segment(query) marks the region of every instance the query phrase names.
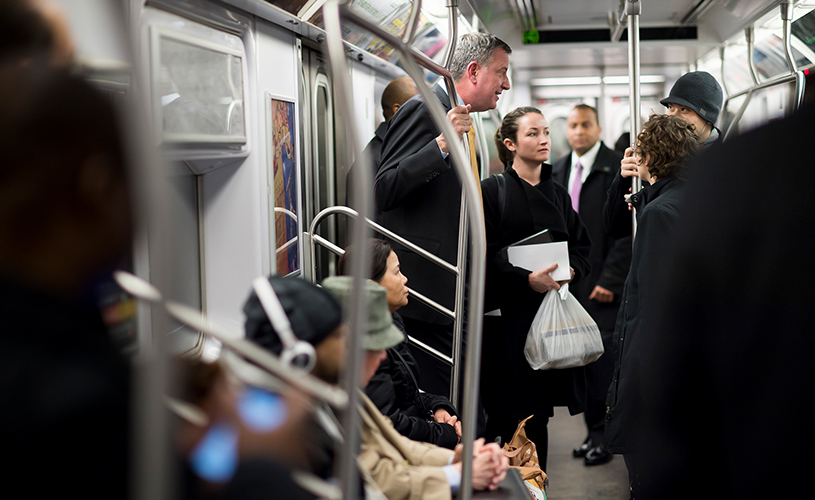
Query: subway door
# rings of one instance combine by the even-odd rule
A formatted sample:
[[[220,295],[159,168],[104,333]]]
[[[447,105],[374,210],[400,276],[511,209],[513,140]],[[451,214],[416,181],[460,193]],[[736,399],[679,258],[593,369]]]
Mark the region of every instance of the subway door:
[[[335,123],[341,123],[339,117],[335,117],[333,87],[328,72],[328,62],[321,52],[301,46],[303,102],[308,104],[301,107],[304,143],[303,150],[303,176],[304,180],[302,192],[306,218],[304,228],[310,232],[312,220],[323,209],[337,205],[336,181],[337,159],[346,156],[344,147],[338,149],[338,144],[344,144],[343,138],[338,136]],[[316,244],[313,263],[310,256],[306,262],[307,277],[317,282],[336,273],[337,256]],[[337,216],[330,216],[316,228],[315,233],[333,243],[338,244]]]

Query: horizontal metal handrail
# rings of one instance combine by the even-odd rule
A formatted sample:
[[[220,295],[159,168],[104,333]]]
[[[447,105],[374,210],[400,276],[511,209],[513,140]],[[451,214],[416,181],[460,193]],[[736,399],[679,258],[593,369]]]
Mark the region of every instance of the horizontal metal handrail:
[[[727,97],[725,101],[726,103],[731,100],[746,94],[749,92],[760,90],[782,84],[797,80],[796,74],[785,74],[775,78],[747,88],[739,91]]]
[[[446,261],[432,254],[426,250],[382,226],[367,218],[363,219],[369,227],[395,241],[455,275],[459,274],[459,269]],[[310,227],[310,233],[313,239],[317,237],[316,230],[317,226],[326,218],[330,215],[337,214],[343,214],[358,220],[359,213],[353,209],[345,206],[334,206],[321,210],[314,218]]]
[[[451,310],[441,305],[420,293],[406,286],[410,294],[435,309],[439,312],[455,320],[455,313]],[[312,241],[319,244],[336,255],[341,256],[345,254],[345,250],[319,235],[315,234],[310,236]]]
[[[447,138],[453,166],[462,186],[462,216],[459,223],[467,225],[459,228],[459,249],[456,267],[460,270],[467,265],[466,252],[467,238],[464,230],[468,228],[472,243],[469,253],[472,268],[469,274],[469,290],[467,360],[465,367],[465,385],[471,389],[464,392],[462,411],[464,422],[462,433],[462,478],[459,499],[468,500],[472,497],[472,471],[477,405],[477,390],[473,390],[477,383],[480,367],[486,256],[486,238],[485,223],[478,182],[474,178],[462,143],[451,138],[458,137],[441,104],[429,87],[423,81],[425,77],[418,66],[423,66],[438,74],[444,76],[451,104],[458,104],[458,97],[453,79],[448,71],[381,28],[342,7],[330,14],[341,12],[344,19],[371,32],[390,44],[404,56],[404,69],[416,84],[434,123]],[[454,361],[459,360],[463,322],[457,319],[454,323],[453,341]],[[464,311],[464,289],[463,284],[464,272],[457,276],[456,299],[456,310]],[[455,23],[458,15],[458,0],[448,0],[450,23]],[[338,45],[335,51],[339,59],[340,33],[327,29],[330,44]],[[337,62],[342,71],[334,70],[334,75],[344,79],[348,78],[344,64],[331,57],[332,66]],[[455,401],[457,392],[457,370],[453,370],[451,393]],[[339,19],[332,19],[334,29],[340,29]],[[453,38],[450,43],[455,44],[458,38]],[[324,6],[324,19],[327,10]]]
[[[342,17],[356,25],[373,33],[390,45],[397,49],[404,44],[399,37],[385,31],[379,26],[372,22],[357,15],[346,7],[342,5],[341,10]],[[448,70],[423,53],[411,48],[410,52],[417,64],[430,71],[446,78],[453,78]]]

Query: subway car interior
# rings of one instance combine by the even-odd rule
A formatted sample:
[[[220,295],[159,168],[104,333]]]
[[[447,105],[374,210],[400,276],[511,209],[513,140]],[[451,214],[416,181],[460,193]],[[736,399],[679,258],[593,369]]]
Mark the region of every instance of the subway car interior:
[[[126,416],[104,413],[105,425],[85,426],[65,442],[74,447],[124,434],[122,476],[107,472],[117,461],[97,446],[38,465],[35,459],[73,431],[59,413],[64,407],[96,408],[93,372],[59,371],[62,362],[45,343],[8,350],[3,412],[9,414],[3,440],[22,457],[7,478],[38,493],[70,488],[92,497],[169,498],[491,498],[586,499],[667,498],[678,493],[713,499],[701,484],[717,473],[702,470],[685,484],[636,490],[632,464],[616,452],[589,468],[577,448],[589,441],[584,416],[557,404],[548,424],[548,441],[537,446],[545,474],[524,476],[495,457],[495,484],[479,483],[485,454],[507,443],[483,444],[482,405],[490,305],[489,259],[494,256],[486,198],[490,179],[509,168],[496,147],[496,133],[516,108],[532,106],[546,119],[548,165],[573,154],[568,131],[576,105],[591,107],[601,144],[639,150],[638,135],[652,116],[668,113],[663,101],[685,74],[708,73],[722,91],[714,149],[759,142],[760,130],[794,120],[811,102],[815,56],[815,2],[809,0],[354,0],[8,0],[41,15],[53,45],[68,44],[70,59],[61,66],[23,51],[18,61],[4,49],[2,79],[31,78],[38,64],[88,83],[115,112],[125,157],[130,208],[112,204],[128,234],[116,264],[87,278],[103,324],[128,374],[122,391]],[[373,257],[369,239],[386,239],[400,257],[411,299],[449,324],[450,350],[407,331],[408,351],[434,359],[449,371],[445,396],[457,408],[459,452],[437,468],[460,463],[455,488],[429,474],[422,489],[410,482],[421,466],[385,471],[367,465],[367,398],[358,390],[373,351],[367,333],[377,302],[365,287]],[[431,214],[426,232],[403,234],[384,220],[379,191],[383,177],[365,148],[390,117],[383,111],[391,81],[409,77],[420,95],[396,108],[394,124],[415,99],[427,103],[425,119],[446,137],[464,137],[440,148],[458,185],[448,196],[456,208],[452,260],[440,253]],[[297,336],[300,321],[315,325],[330,314],[313,290],[287,298],[285,284],[266,295],[267,276],[316,284],[341,274],[351,275],[342,317],[348,328],[336,381],[309,374],[299,362],[326,355]],[[470,111],[471,141],[448,118],[469,88],[450,67],[460,40],[473,34],[491,34],[512,50],[496,49],[509,58],[495,104]],[[297,449],[309,446],[312,419],[327,429],[332,457],[328,473],[317,473]],[[710,449],[656,452],[654,471],[669,469],[675,457],[717,454],[721,469],[732,470],[740,460],[711,442]],[[433,263],[438,274],[450,279],[450,301],[411,270],[401,251]],[[252,296],[284,349],[275,353],[249,334]],[[795,206],[792,183],[752,192],[754,204]],[[231,397],[246,399],[250,390],[260,391],[252,411],[269,425],[252,431]],[[792,144],[766,143],[760,157],[770,178],[788,175],[773,159]],[[11,285],[23,272],[10,261],[0,262],[0,296],[24,296]],[[768,262],[774,272],[810,275],[811,262]],[[49,373],[66,384],[63,388],[37,368],[38,349],[49,350]],[[15,111],[14,83],[1,82],[3,109]],[[718,499],[743,490],[724,483],[735,475],[719,475]],[[79,175],[71,185],[107,185],[108,177]],[[764,239],[763,219],[725,223],[740,227],[755,223],[753,238]],[[519,378],[526,399],[548,389]],[[786,364],[769,339],[765,363]],[[0,226],[13,227],[11,211],[0,201]],[[800,228],[803,248],[812,249],[812,225]],[[193,399],[222,386],[230,396]],[[637,217],[627,216],[637,254]],[[1,188],[8,201],[31,193]],[[410,492],[393,493],[391,483],[405,480]],[[382,168],[394,148],[385,134]],[[39,232],[36,214],[25,220],[31,232]],[[32,314],[59,317],[62,306]],[[14,337],[21,321],[11,321],[5,336]],[[699,407],[714,423],[727,417]],[[51,486],[49,467],[65,470]],[[52,141],[50,131],[25,144]],[[744,315],[763,314],[735,301]],[[260,480],[246,475],[260,461]],[[742,255],[744,239],[727,250]],[[431,96],[440,90],[448,95],[446,103]],[[432,391],[414,379],[421,396]],[[18,84],[37,99],[34,85]],[[621,170],[617,158],[608,180]],[[30,28],[21,20],[13,33]],[[15,169],[0,184],[16,180]],[[233,417],[242,423],[218,426]],[[48,202],[46,211],[63,210]]]

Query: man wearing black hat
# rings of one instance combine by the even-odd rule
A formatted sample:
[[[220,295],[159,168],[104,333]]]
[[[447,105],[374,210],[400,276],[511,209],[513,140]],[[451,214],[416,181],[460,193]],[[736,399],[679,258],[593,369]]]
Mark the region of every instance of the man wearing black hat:
[[[721,87],[714,77],[707,72],[698,71],[688,73],[679,78],[671,89],[669,96],[659,102],[667,108],[667,114],[672,116],[676,115],[695,125],[697,134],[703,146],[713,144],[721,139],[721,131],[714,126],[721,110],[723,99],[723,92]]]
[[[704,148],[722,140],[721,131],[715,126],[723,104],[723,90],[712,74],[702,71],[688,72],[678,79],[671,89],[669,96],[659,102],[666,107],[668,115],[677,116],[694,125],[701,144]],[[624,195],[631,193],[629,182],[623,182],[623,178],[638,177],[637,161],[633,156],[633,150],[629,146],[621,163],[621,168],[611,185],[604,210],[606,215],[608,234],[616,239],[632,235],[632,226],[629,206],[624,200]]]

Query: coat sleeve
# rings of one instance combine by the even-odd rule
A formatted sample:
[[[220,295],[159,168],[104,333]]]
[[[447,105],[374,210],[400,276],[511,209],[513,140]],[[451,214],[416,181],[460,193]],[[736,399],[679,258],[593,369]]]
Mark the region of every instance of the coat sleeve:
[[[451,498],[451,490],[442,467],[448,464],[453,455],[452,451],[428,444],[416,442],[395,433],[391,426],[390,420],[380,414],[376,415],[363,409],[363,429],[358,460],[360,468],[369,474],[389,500],[447,500]]]
[[[450,168],[435,139],[438,134],[426,105],[419,99],[410,99],[393,117],[383,143],[380,167],[374,180],[376,205],[379,210],[384,212],[392,210],[400,206],[406,198],[410,197],[442,173],[447,172]]]
[[[458,437],[453,426],[449,425],[445,423],[431,422],[418,417],[409,416],[400,410],[389,416],[396,430],[402,435],[412,440],[422,442],[433,444],[446,449],[454,449],[458,442]]]
[[[497,299],[494,295],[515,290],[526,290],[529,286],[528,278],[530,271],[511,265],[507,259],[502,256],[501,251],[504,245],[501,239],[501,223],[503,207],[499,207],[498,184],[495,175],[482,181],[482,193],[484,208],[486,236],[487,242],[487,293],[488,311]]]
[[[663,290],[660,283],[655,282],[654,277],[659,276],[661,272],[669,263],[667,257],[678,217],[675,211],[666,207],[654,207],[649,210],[643,210],[639,220],[637,235],[633,252],[636,257],[636,265],[632,260],[632,267],[631,272],[636,272],[638,287],[636,300],[638,305],[637,309],[639,314],[646,315],[654,311],[647,302],[654,300]]]
[[[614,238],[623,238],[632,235],[633,231],[632,224],[632,212],[628,210],[628,205],[624,199],[624,195],[630,194],[629,189],[631,185],[630,179],[624,179],[621,174],[621,170],[618,170],[608,192],[604,208],[604,216],[606,224],[606,230],[608,235]]]
[[[614,242],[605,259],[602,271],[597,284],[598,285],[612,292],[617,296],[621,295],[630,267],[632,251],[632,236],[614,240]]]

